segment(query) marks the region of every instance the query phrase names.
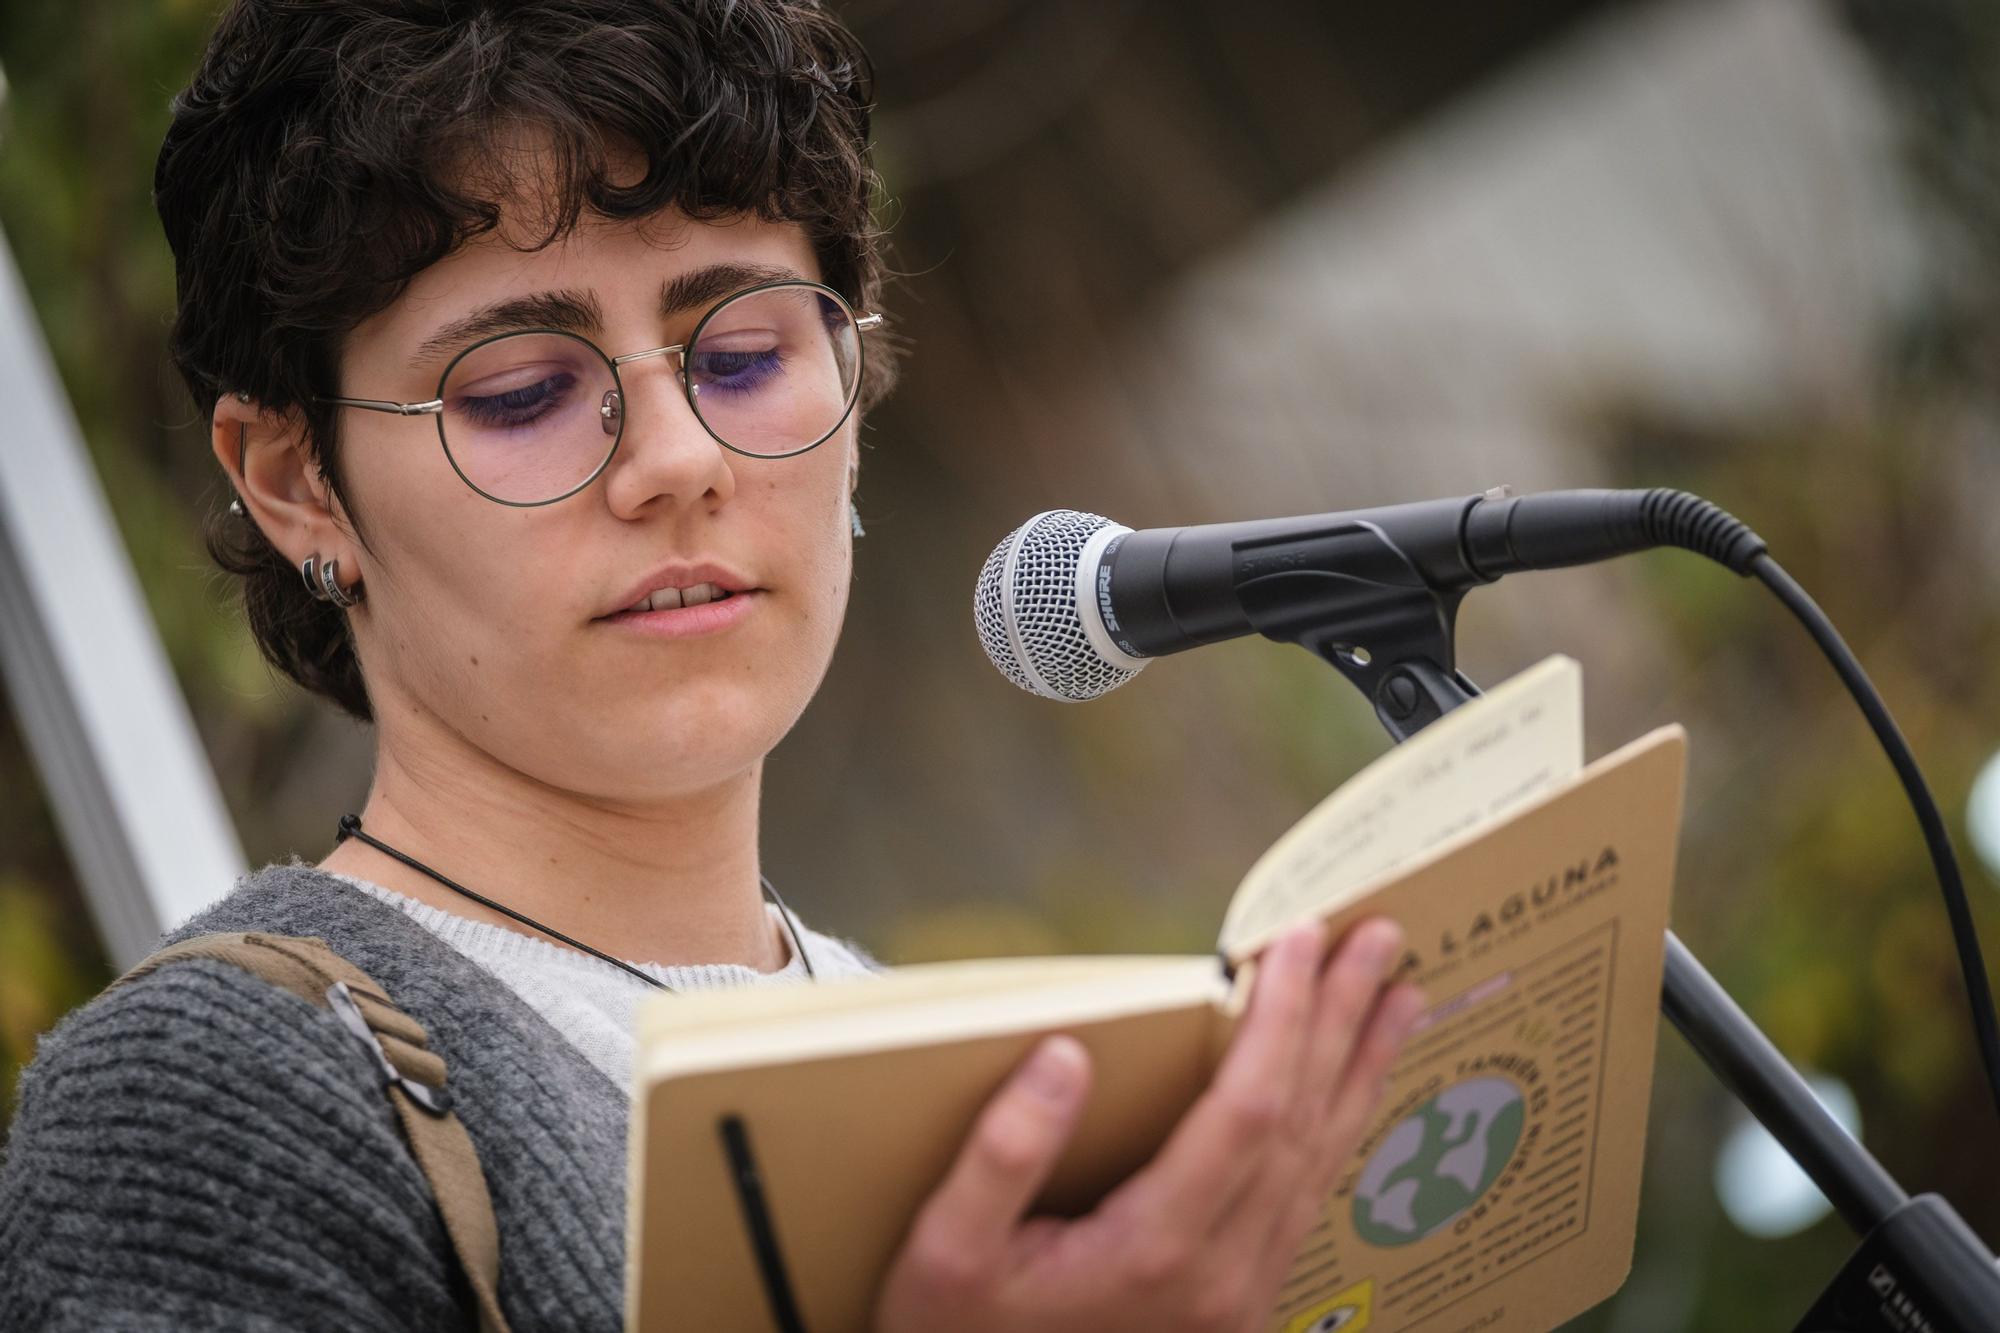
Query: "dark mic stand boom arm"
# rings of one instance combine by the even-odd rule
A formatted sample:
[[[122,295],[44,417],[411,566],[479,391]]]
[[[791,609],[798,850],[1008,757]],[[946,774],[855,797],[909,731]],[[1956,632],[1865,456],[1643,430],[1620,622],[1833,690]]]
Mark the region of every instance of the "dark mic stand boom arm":
[[[1942,1197],[1931,1193],[1911,1198],[1861,1144],[1827,1112],[1798,1073],[1672,932],[1667,936],[1662,1011],[1714,1073],[1811,1178],[1863,1243],[1795,1329],[1797,1333],[1985,1333],[2000,1330],[2000,1271],[1991,1252]],[[1337,575],[1297,568],[1250,571],[1237,585],[1244,611],[1259,633],[1309,648],[1338,669],[1368,697],[1387,731],[1399,743],[1479,692],[1455,666],[1454,621],[1465,587],[1436,587],[1407,549],[1370,523],[1347,529]],[[1300,615],[1296,578],[1339,578],[1339,616]]]

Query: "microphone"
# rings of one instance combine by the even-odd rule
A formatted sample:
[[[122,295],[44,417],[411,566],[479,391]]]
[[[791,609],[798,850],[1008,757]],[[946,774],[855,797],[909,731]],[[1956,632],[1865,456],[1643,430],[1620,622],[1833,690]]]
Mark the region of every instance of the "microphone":
[[[1582,564],[1663,545],[1687,546],[1745,575],[1766,544],[1725,510],[1688,493],[1669,490],[1567,490],[1520,496],[1503,487],[1480,494],[1319,515],[1138,530],[1094,514],[1058,509],[1035,515],[1001,542],[984,563],[974,597],[975,623],[989,659],[1014,684],[1047,698],[1083,702],[1126,683],[1153,658],[1252,633],[1313,648],[1356,676],[1386,651],[1427,658],[1442,672],[1452,672],[1450,630],[1462,594],[1509,573]]]

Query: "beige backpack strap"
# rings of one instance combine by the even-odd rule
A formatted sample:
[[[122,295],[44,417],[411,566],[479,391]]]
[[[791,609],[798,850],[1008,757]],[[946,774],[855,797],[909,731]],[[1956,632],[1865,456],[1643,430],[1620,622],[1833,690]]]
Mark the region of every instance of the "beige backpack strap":
[[[474,1146],[452,1107],[443,1058],[429,1050],[423,1026],[397,1008],[369,977],[317,938],[240,933],[197,937],[155,952],[114,981],[107,991],[180,959],[209,958],[235,965],[319,1007],[328,1008],[375,1053],[386,1090],[417,1162],[429,1181],[451,1243],[477,1301],[482,1333],[509,1333],[497,1296],[500,1256],[497,1227],[485,1179]]]

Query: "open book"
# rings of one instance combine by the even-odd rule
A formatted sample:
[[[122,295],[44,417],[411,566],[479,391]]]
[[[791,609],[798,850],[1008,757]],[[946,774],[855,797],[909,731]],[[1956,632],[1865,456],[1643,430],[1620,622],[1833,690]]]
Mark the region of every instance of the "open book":
[[[1384,754],[1312,810],[1251,868],[1228,907],[1217,956],[1006,959],[912,966],[853,982],[656,998],[641,1008],[630,1163],[626,1316],[630,1330],[780,1328],[785,1304],[810,1333],[866,1329],[874,1295],[917,1209],[944,1175],[982,1106],[1042,1034],[1066,1030],[1090,1048],[1096,1075],[1091,1098],[1042,1206],[1079,1213],[1146,1162],[1209,1081],[1241,1011],[1258,949],[1294,921],[1321,915],[1337,934],[1366,914],[1396,918],[1411,944],[1404,968],[1432,1001],[1406,1045],[1372,1125],[1295,1262],[1271,1328],[1287,1333],[1544,1331],[1614,1293],[1630,1267],[1685,758],[1682,729],[1666,726],[1584,768],[1579,668],[1552,656]]]

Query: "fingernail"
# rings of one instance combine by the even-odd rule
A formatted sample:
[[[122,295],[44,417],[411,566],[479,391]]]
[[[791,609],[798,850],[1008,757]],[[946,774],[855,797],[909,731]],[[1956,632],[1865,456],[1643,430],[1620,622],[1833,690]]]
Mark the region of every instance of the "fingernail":
[[[1386,975],[1402,949],[1402,938],[1400,930],[1392,925],[1384,924],[1367,930],[1360,941],[1360,962],[1367,971],[1377,975]]]
[[[1065,1105],[1074,1099],[1081,1085],[1085,1055],[1080,1045],[1073,1038],[1058,1036],[1044,1041],[1035,1051],[1022,1071],[1022,1082],[1027,1089],[1052,1104]]]

